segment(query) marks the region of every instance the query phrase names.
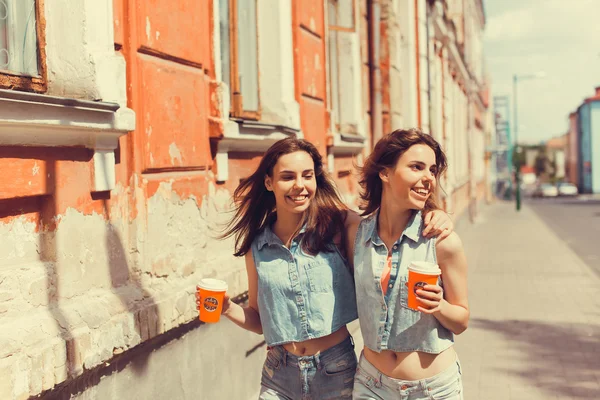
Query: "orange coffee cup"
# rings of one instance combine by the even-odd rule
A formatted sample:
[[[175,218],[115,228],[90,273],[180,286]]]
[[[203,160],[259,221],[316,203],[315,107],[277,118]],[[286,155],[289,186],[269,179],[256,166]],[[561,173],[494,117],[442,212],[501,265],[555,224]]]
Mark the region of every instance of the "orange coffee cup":
[[[407,302],[408,307],[414,310],[418,310],[418,306],[422,306],[426,308],[424,305],[417,301],[416,291],[427,284],[432,285],[436,285],[438,281],[438,277],[441,275],[441,271],[437,264],[423,261],[413,261],[408,267],[408,304]]]
[[[199,302],[199,320],[208,323],[215,323],[219,321],[222,310],[224,296],[228,288],[227,283],[221,280],[209,278],[206,278],[201,280],[197,286],[197,290]]]

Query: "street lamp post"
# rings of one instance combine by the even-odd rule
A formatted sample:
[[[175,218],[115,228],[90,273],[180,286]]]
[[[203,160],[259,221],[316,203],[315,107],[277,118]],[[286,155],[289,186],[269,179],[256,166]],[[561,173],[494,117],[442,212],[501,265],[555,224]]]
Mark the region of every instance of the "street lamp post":
[[[516,201],[516,211],[520,211],[521,206],[520,187],[520,166],[518,154],[518,125],[517,102],[517,87],[518,77],[515,73],[513,76],[513,92],[514,122],[513,120],[514,125],[513,129],[514,135],[514,139],[515,147],[514,151],[515,169]]]
[[[514,144],[515,158],[516,167],[515,170],[516,199],[516,211],[520,211],[521,207],[520,173],[520,168],[521,166],[519,162],[520,158],[518,156],[519,151],[518,138],[518,108],[517,101],[518,87],[517,85],[519,80],[542,78],[546,75],[543,71],[532,74],[521,75],[513,74],[513,98],[514,118],[513,122],[514,126],[513,128],[514,136]]]

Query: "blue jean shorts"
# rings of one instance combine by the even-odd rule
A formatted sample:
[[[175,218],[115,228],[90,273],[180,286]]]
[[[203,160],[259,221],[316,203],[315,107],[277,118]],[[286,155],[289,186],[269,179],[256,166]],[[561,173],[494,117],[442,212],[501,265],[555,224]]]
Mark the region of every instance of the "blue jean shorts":
[[[262,370],[261,389],[259,399],[266,400],[278,399],[301,400],[318,400],[351,399],[357,362],[352,339],[350,336],[342,342],[324,351],[312,356],[297,356],[288,352],[281,346],[275,346],[269,350]]]
[[[384,375],[361,354],[360,360],[355,379],[353,394],[353,399],[366,400],[389,400],[393,399],[404,400],[463,400],[462,370],[458,359],[448,368],[438,374],[431,377],[419,380],[404,380],[392,378]]]

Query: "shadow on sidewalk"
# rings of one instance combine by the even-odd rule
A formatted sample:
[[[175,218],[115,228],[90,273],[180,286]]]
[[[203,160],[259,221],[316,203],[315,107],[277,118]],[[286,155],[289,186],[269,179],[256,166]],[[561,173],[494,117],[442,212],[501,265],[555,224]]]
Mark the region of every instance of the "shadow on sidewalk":
[[[581,399],[598,399],[598,389],[597,372],[600,368],[600,326],[596,325],[572,324],[552,324],[536,321],[527,321],[511,320],[495,321],[484,319],[471,319],[471,326],[493,332],[504,336],[516,352],[506,351],[505,357],[511,357],[514,361],[507,363],[516,367],[496,368],[499,372],[525,380],[528,385],[537,387],[547,392],[551,396],[559,396],[573,397]],[[494,356],[498,356],[499,352],[495,351]]]

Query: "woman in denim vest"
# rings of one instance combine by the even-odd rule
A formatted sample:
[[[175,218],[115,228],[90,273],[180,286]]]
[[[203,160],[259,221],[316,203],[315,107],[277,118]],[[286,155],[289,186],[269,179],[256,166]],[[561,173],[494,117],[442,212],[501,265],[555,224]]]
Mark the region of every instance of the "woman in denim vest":
[[[346,325],[357,318],[357,311],[353,277],[346,261],[347,226],[361,217],[349,211],[341,200],[332,181],[324,170],[321,155],[310,142],[294,138],[287,138],[277,142],[267,150],[255,172],[241,183],[234,193],[235,214],[223,237],[234,236],[236,243],[235,256],[245,256],[249,284],[247,308],[230,301],[229,296],[225,297],[223,314],[242,328],[264,335],[269,350],[263,367],[260,399],[336,399],[351,398],[355,370],[357,363],[353,343]],[[451,224],[445,212],[430,217],[431,233],[447,232]]]
[[[422,227],[421,211],[436,209],[436,191],[439,178],[447,167],[445,154],[433,137],[415,129],[395,131],[380,140],[366,161],[361,172],[363,214],[366,218],[350,227],[348,236],[356,239],[350,245],[354,255],[353,261],[359,319],[365,345],[356,372],[353,399],[393,399],[422,400],[462,399],[461,367],[453,347],[454,335],[462,333],[467,327],[469,316],[467,293],[467,265],[461,241],[455,232],[444,238],[425,238],[420,234]],[[439,265],[442,273],[436,285],[428,284],[414,291],[419,305],[417,310],[408,307],[408,265],[413,261],[427,261]]]

